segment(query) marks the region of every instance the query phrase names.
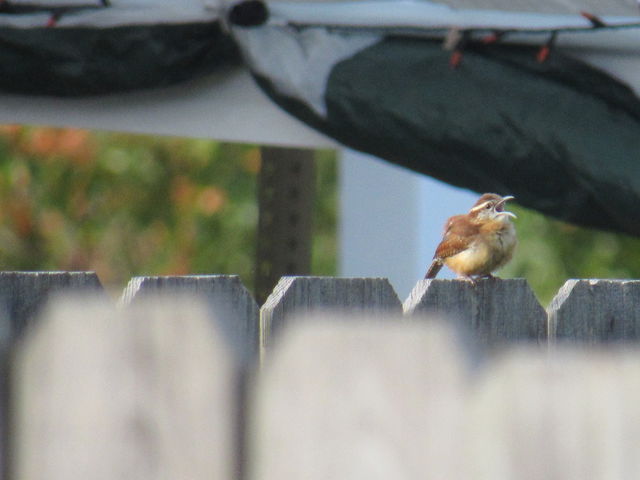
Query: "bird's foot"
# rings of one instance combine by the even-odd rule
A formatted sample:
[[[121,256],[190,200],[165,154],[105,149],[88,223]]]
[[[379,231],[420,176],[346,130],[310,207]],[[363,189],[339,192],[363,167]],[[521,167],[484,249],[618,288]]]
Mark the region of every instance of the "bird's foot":
[[[460,280],[468,282],[473,286],[475,287],[477,283],[475,279],[473,277],[465,275],[461,275],[457,278]]]
[[[473,276],[469,275],[460,275],[459,274],[458,279],[465,281],[466,281],[472,284],[472,286],[477,286],[479,280],[487,279],[488,280],[495,280],[499,278],[495,276],[490,273],[487,274]]]

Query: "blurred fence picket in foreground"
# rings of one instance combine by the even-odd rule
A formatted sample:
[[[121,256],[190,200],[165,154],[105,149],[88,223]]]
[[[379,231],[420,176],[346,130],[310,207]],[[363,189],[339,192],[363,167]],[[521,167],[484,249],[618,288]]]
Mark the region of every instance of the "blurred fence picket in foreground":
[[[640,350],[636,345],[640,331],[640,280],[571,280],[564,286],[546,311],[536,300],[525,280],[482,280],[475,283],[445,280],[421,280],[402,304],[387,279],[284,277],[260,310],[237,276],[135,277],[118,301],[107,297],[93,273],[32,273],[0,272],[0,326],[2,333],[0,429],[4,478],[24,480],[155,479],[313,480],[318,479],[501,479],[549,480],[640,478]]]
[[[232,360],[227,347],[210,322],[205,308],[197,302],[156,298],[119,311],[103,301],[67,301],[54,303],[18,350],[15,357],[11,395],[11,473],[16,478],[46,479],[183,478],[232,478],[235,473],[237,388]]]

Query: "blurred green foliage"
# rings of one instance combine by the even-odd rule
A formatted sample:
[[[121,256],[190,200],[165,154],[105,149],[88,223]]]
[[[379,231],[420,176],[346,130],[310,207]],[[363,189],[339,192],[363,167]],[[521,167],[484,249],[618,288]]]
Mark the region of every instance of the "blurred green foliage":
[[[95,270],[105,287],[120,288],[134,275],[194,274],[205,273],[239,274],[247,287],[252,287],[258,209],[256,199],[257,177],[260,167],[260,151],[256,146],[219,143],[205,140],[98,132],[69,129],[4,126],[0,131],[0,270]],[[321,150],[317,155],[318,181],[312,267],[314,274],[336,274],[336,167],[334,154]]]
[[[316,192],[314,210],[314,231],[313,238],[311,272],[315,275],[327,276],[336,275],[338,270],[337,233],[337,220],[339,199],[338,194],[338,173],[336,153],[334,150],[317,150],[316,155]]]
[[[509,209],[517,214],[516,227],[518,233],[519,243],[514,259],[499,274],[503,277],[523,277],[528,280],[543,306],[547,306],[560,287],[570,278],[640,278],[640,239],[628,236],[579,227],[546,217],[533,211],[514,206]]]

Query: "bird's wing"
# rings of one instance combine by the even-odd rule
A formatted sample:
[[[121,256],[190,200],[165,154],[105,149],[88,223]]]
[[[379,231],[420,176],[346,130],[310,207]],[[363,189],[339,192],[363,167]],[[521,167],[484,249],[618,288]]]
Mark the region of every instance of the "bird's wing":
[[[463,251],[469,247],[472,240],[479,232],[479,227],[473,223],[464,220],[462,215],[451,217],[447,223],[443,239],[437,248],[434,258],[445,259]]]

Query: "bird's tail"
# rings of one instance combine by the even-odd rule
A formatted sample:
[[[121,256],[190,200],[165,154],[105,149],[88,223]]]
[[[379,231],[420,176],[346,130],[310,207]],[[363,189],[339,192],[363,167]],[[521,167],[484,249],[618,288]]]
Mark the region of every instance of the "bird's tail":
[[[432,262],[426,273],[424,278],[427,279],[434,279],[441,269],[443,265],[443,263],[441,259],[435,258]]]

